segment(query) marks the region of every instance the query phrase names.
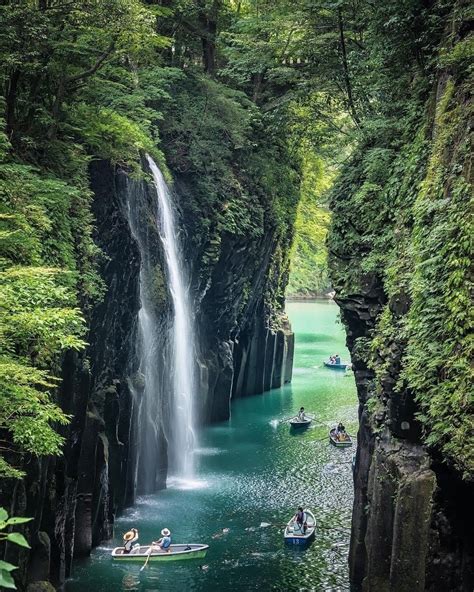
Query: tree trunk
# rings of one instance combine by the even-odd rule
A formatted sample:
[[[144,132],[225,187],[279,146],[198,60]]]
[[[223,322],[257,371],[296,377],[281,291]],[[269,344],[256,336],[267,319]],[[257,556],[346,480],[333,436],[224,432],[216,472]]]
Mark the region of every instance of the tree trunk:
[[[216,28],[215,23],[209,22],[207,31],[212,34],[212,38],[210,37],[202,37],[203,62],[204,70],[207,74],[213,75],[215,71],[216,67],[215,58],[215,38]]]
[[[200,7],[199,20],[201,31],[202,56],[204,71],[212,76],[215,72],[216,68],[216,45],[217,19],[220,0],[214,0],[213,4],[209,11],[206,10],[205,1],[201,0],[199,3]]]
[[[6,96],[6,127],[7,135],[10,137],[13,131],[14,126],[15,122],[15,113],[16,99],[18,84],[20,76],[20,69],[15,69],[11,75],[8,84]]]
[[[346,90],[349,110],[354,121],[358,126],[360,123],[360,119],[357,113],[353,99],[352,88],[349,71],[347,59],[346,43],[345,42],[343,21],[341,8],[338,8],[338,19],[340,38],[344,79]]]
[[[258,104],[258,101],[260,96],[260,92],[263,84],[265,72],[258,72],[253,78],[253,94],[252,99],[254,103]]]
[[[60,117],[61,108],[64,98],[64,93],[65,89],[64,86],[64,82],[61,80],[58,86],[55,99],[52,108],[52,114],[53,122],[49,130],[47,135],[50,140],[55,138],[57,133],[59,117]]]

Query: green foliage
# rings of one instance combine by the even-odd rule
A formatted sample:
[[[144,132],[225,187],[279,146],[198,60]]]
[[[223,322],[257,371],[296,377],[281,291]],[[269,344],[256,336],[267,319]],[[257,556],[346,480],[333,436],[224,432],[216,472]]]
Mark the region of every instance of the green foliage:
[[[271,214],[275,221],[285,223],[289,208],[294,210],[294,183],[296,179],[291,169],[291,160],[285,150],[275,147],[273,137],[265,137],[263,130],[265,123],[255,106],[242,92],[230,89],[206,77],[192,75],[177,83],[172,100],[165,107],[161,133],[169,165],[174,170],[193,181],[193,199],[189,206],[198,217],[197,222],[210,222],[219,237],[223,232],[251,239],[261,237],[265,213]],[[205,234],[199,239],[207,239]]]
[[[12,478],[19,478],[23,473],[10,464],[19,462],[22,454],[59,454],[62,440],[52,426],[66,423],[67,418],[53,401],[52,394],[58,383],[51,375],[50,369],[57,368],[60,354],[67,349],[84,349],[85,322],[77,304],[76,291],[79,281],[84,297],[94,297],[100,292],[100,284],[94,273],[93,260],[96,250],[87,231],[90,227],[89,194],[84,197],[79,190],[51,176],[41,176],[31,167],[4,160],[0,165],[0,311],[0,429],[7,438],[0,447],[0,451],[9,457],[1,459],[0,474]]]
[[[304,153],[302,171],[301,194],[295,226],[295,237],[291,262],[291,271],[288,291],[288,295],[319,295],[330,289],[327,266],[327,252],[325,244],[330,217],[329,212],[322,199],[323,192],[329,188],[331,181],[331,176],[324,171],[324,164],[309,151]]]
[[[10,519],[7,512],[4,508],[0,507],[0,542],[9,542],[25,548],[31,548],[22,534],[15,532],[3,532],[10,527],[24,524],[31,521],[33,518],[12,517]],[[0,587],[8,589],[17,589],[11,573],[18,567],[0,559]]]
[[[474,204],[468,174],[468,164],[471,148],[466,130],[472,113],[462,101],[463,89],[456,91],[453,81],[449,80],[438,104],[435,122],[436,135],[432,146],[425,177],[413,206],[414,224],[412,239],[414,268],[410,286],[412,304],[408,316],[405,378],[416,394],[421,407],[420,419],[426,427],[428,444],[438,446],[468,475],[474,474],[474,453],[468,444],[474,429],[472,389],[474,374],[472,369],[474,316],[471,300],[473,286],[471,274],[474,230],[470,214]]]
[[[99,108],[81,103],[76,106],[71,114],[74,121],[86,146],[97,156],[111,161],[122,166],[127,166],[140,170],[140,153],[147,152],[158,160],[162,160],[162,155],[156,148],[152,139],[142,128],[139,124],[113,110],[104,107]]]
[[[12,445],[0,446],[0,451],[16,459],[18,454],[30,453],[36,455],[59,454],[63,439],[53,430],[52,425],[67,424],[67,418],[53,401],[50,391],[57,386],[57,381],[44,368],[54,366],[60,353],[69,349],[82,349],[85,345],[81,338],[85,331],[84,321],[79,309],[69,307],[74,302],[73,291],[57,277],[61,275],[56,269],[23,267],[8,267],[0,272],[0,296],[2,319],[0,326],[0,428],[3,434],[8,434]],[[17,477],[21,474],[3,458],[0,470],[4,476]]]
[[[417,27],[423,39],[430,30],[434,35],[424,49],[424,61],[417,54],[418,39],[402,48],[400,44],[405,34],[397,30],[406,17],[394,14],[396,29],[393,36],[384,37],[384,45],[375,44],[370,50],[384,65],[386,93],[377,118],[364,123],[351,160],[343,167],[331,197],[333,216],[329,240],[332,278],[340,298],[366,293],[369,303],[382,290],[386,302],[373,331],[370,350],[362,354],[363,360],[375,369],[377,402],[384,406],[386,397],[401,397],[412,392],[418,405],[417,417],[423,427],[425,443],[440,450],[444,458],[470,479],[474,471],[474,458],[469,441],[474,427],[472,399],[472,308],[470,304],[472,247],[472,185],[469,170],[470,145],[466,129],[473,110],[466,99],[472,75],[465,61],[469,44],[466,39],[459,39],[457,28],[463,20],[453,12],[453,26],[443,38],[439,60],[435,53],[441,40],[439,23],[445,8],[441,3],[432,14],[419,13]],[[445,69],[435,95],[426,93],[433,79],[429,73],[439,63]],[[402,67],[413,82],[408,86],[400,85],[396,74]],[[386,383],[399,378],[390,394],[386,392]]]

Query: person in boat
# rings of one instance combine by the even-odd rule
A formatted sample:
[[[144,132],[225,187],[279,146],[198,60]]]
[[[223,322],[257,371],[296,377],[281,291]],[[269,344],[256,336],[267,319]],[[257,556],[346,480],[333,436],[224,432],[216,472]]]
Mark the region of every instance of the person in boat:
[[[162,537],[157,541],[153,541],[152,545],[155,546],[159,547],[159,549],[163,551],[170,552],[171,538],[171,533],[169,529],[168,528],[164,528],[161,532]]]
[[[330,355],[329,362],[331,364],[335,364],[335,357],[333,354],[331,357]]]
[[[341,359],[339,355],[340,354],[336,354],[334,357],[334,363],[338,365],[342,364],[341,363]]]
[[[304,407],[301,407],[298,413],[298,417],[297,415],[299,421],[305,421],[306,419],[305,415],[305,411]]]
[[[336,438],[340,441],[345,441],[347,437],[345,426],[340,421],[336,429]]]
[[[127,554],[131,553],[134,547],[138,540],[139,536],[138,530],[136,528],[132,528],[132,529],[124,534],[123,539],[124,553]]]
[[[306,514],[304,511],[303,507],[298,507],[298,510],[294,517],[298,529],[302,532],[305,533],[307,529],[307,525]]]

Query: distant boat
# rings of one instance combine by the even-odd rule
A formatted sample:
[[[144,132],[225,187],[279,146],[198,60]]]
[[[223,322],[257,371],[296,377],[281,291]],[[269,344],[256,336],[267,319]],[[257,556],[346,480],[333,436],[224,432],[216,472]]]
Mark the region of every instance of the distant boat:
[[[142,563],[147,560],[149,555],[149,562],[162,561],[169,561],[191,559],[199,559],[205,557],[209,546],[204,544],[171,544],[169,550],[162,550],[153,545],[153,549],[150,554],[150,546],[140,546],[128,553],[124,553],[124,547],[120,547],[114,548],[111,555],[113,560],[122,561],[122,562],[129,561],[138,562]]]
[[[324,361],[324,366],[336,370],[345,370],[351,366],[349,363],[340,363],[338,364]]]
[[[337,447],[344,448],[352,446],[352,439],[349,434],[346,433],[346,439],[344,440],[338,440],[336,436],[336,428],[334,428],[330,430],[329,435],[330,442],[335,446]]]
[[[314,416],[310,416],[306,415],[305,414],[304,419],[301,419],[297,416],[289,420],[290,426],[294,428],[302,428],[307,427],[310,425],[314,418]]]
[[[290,520],[287,525],[284,532],[284,538],[285,542],[294,545],[303,545],[308,543],[315,535],[316,521],[314,514],[310,510],[305,510],[307,527],[305,533],[296,522],[295,517]]]

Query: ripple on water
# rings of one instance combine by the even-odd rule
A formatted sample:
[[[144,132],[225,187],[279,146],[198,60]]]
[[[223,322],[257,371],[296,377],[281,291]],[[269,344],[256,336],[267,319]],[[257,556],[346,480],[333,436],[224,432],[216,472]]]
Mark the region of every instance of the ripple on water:
[[[199,448],[196,448],[193,453],[199,456],[213,456],[222,454],[228,451],[225,450],[220,448],[214,447],[203,447]]]
[[[210,487],[209,481],[204,479],[196,479],[177,477],[170,477],[167,481],[167,489],[186,490],[190,490],[205,489]]]

